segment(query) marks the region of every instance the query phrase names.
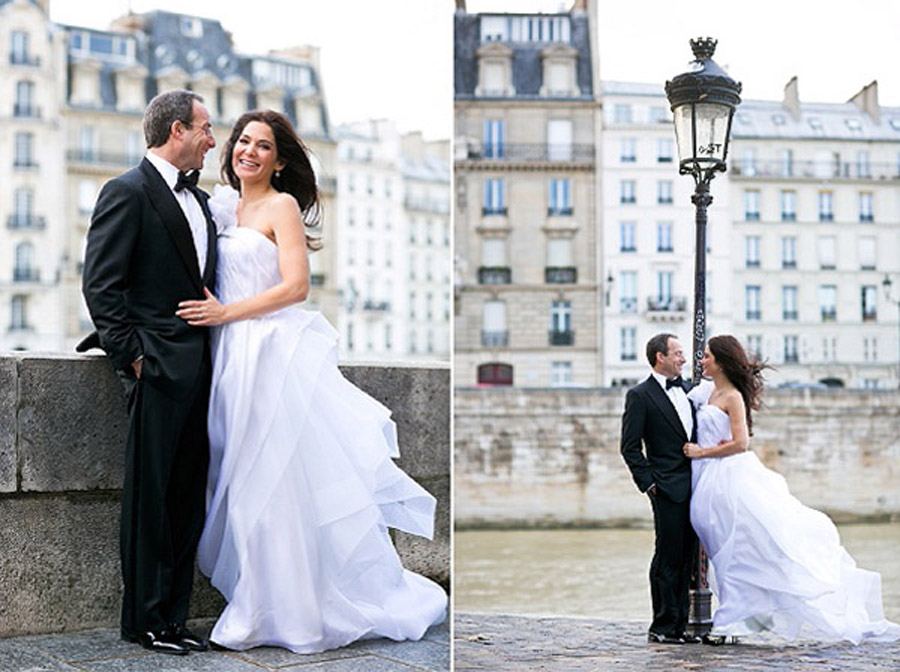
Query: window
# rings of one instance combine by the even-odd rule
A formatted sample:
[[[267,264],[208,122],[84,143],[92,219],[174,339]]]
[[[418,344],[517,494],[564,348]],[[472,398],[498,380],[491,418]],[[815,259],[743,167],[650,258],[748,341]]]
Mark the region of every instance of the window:
[[[550,383],[552,387],[559,387],[571,385],[573,381],[572,361],[555,361],[551,363],[551,370]]]
[[[877,338],[873,336],[874,337],[864,337],[863,342],[863,353],[864,361],[869,362],[874,362],[878,360],[877,345]]]
[[[498,274],[502,271],[503,278],[493,278],[493,282],[486,282],[492,278],[486,277],[481,277],[485,274],[480,270],[479,284],[509,284],[509,267],[506,252],[506,240],[502,238],[484,238],[482,241],[482,270],[492,269]]]
[[[574,342],[574,335],[572,327],[572,313],[571,302],[567,300],[555,300],[551,302],[550,321],[550,345],[572,345]]]
[[[636,201],[636,184],[634,180],[622,180],[620,183],[620,204],[634,204]]]
[[[128,164],[133,165],[139,163],[144,152],[144,142],[142,134],[137,131],[130,131],[127,136],[126,145],[126,157]]]
[[[17,218],[28,218],[32,215],[33,209],[34,194],[32,189],[28,187],[20,187],[15,190],[14,195],[14,212]]]
[[[823,351],[823,361],[835,361],[837,348],[837,339],[834,337],[825,337],[822,339]]]
[[[760,236],[745,236],[745,264],[747,268],[760,268]]]
[[[784,321],[796,321],[798,318],[798,303],[797,299],[798,295],[798,288],[795,286],[782,286],[782,308],[783,314],[782,316]]]
[[[781,221],[796,221],[796,192],[791,190],[781,190]]]
[[[808,117],[808,124],[813,131],[821,135],[824,131],[821,119],[817,117]]]
[[[16,97],[14,107],[14,116],[19,117],[28,117],[37,116],[37,109],[34,105],[34,94],[35,86],[33,82],[27,81],[18,81],[16,85]]]
[[[21,330],[28,329],[27,314],[27,296],[23,295],[13,295],[11,298],[11,315],[10,330]]]
[[[573,157],[573,147],[572,143],[573,133],[573,128],[572,121],[568,119],[552,119],[547,121],[547,147],[548,157],[550,161],[571,161]]]
[[[781,126],[785,125],[786,121],[786,117],[782,114],[772,114],[772,120],[773,124],[777,126]]]
[[[573,212],[571,201],[571,180],[568,178],[556,178],[550,180],[549,189],[549,201],[548,214],[553,215],[571,215]]]
[[[545,272],[545,281],[549,283],[576,283],[576,270],[573,261],[571,238],[549,238],[547,242],[547,260]]]
[[[831,270],[835,269],[836,245],[836,238],[833,236],[822,236],[818,238],[819,248],[819,257],[820,269],[825,270]]]
[[[756,190],[745,190],[744,195],[745,221],[758,221],[760,218],[759,206],[760,198],[760,192]]]
[[[96,135],[94,127],[90,126],[84,126],[80,128],[79,139],[81,160],[90,162],[96,160]]]
[[[649,110],[649,120],[653,123],[666,123],[672,120],[669,110],[663,106],[652,106]]]
[[[11,51],[10,56],[12,64],[24,64],[29,63],[29,59],[28,55],[29,49],[29,35],[22,31],[12,31],[11,36]]]
[[[631,105],[625,104],[615,104],[613,108],[614,114],[614,119],[615,123],[628,124],[632,123],[632,109]]]
[[[392,335],[391,324],[388,323],[384,325],[384,342],[386,351],[392,351]]]
[[[876,270],[876,238],[873,236],[864,236],[859,238],[859,252],[860,270]]]
[[[797,245],[796,237],[792,236],[786,236],[781,238],[782,246],[782,269],[792,269],[797,267],[796,255]]]
[[[636,348],[636,327],[623,327],[620,331],[620,357],[621,361],[634,361],[637,359]]]
[[[865,150],[859,150],[857,153],[857,157],[856,168],[858,177],[865,178],[871,178],[871,170],[869,152]]]
[[[836,321],[836,307],[837,289],[835,285],[821,285],[819,288],[819,299],[821,316],[822,322],[829,322]]]
[[[874,221],[873,208],[873,194],[870,192],[859,192],[859,222],[870,222]]]
[[[861,121],[857,118],[845,118],[845,124],[850,131],[855,132],[862,132],[862,126]]]
[[[673,159],[673,141],[669,138],[659,138],[657,145],[657,161],[660,163],[671,163]]]
[[[822,191],[818,193],[819,207],[819,221],[824,222],[828,222],[833,221],[834,217],[833,212],[833,194],[829,191]]]
[[[620,223],[620,252],[632,252],[636,251],[635,240],[635,236],[636,222],[632,221],[624,221]]]
[[[637,272],[633,271],[624,271],[620,273],[619,280],[620,287],[619,291],[620,299],[620,309],[622,313],[630,314],[637,313]]]
[[[203,35],[203,25],[201,20],[195,17],[182,16],[180,26],[182,35],[192,38],[201,38]]]
[[[863,322],[873,322],[877,320],[877,286],[871,285],[864,285],[861,289],[861,296],[862,318]]]
[[[366,246],[366,266],[374,266],[374,240],[368,240]]]
[[[511,365],[502,363],[486,363],[478,366],[477,371],[477,382],[481,385],[511,386],[513,383],[513,368]]]
[[[791,149],[783,149],[779,151],[779,168],[782,177],[789,177],[793,175],[793,153]]]
[[[366,174],[366,190],[367,194],[372,195],[374,192],[374,179],[372,175]]]
[[[749,176],[752,176],[756,175],[756,151],[752,148],[747,148],[743,150],[741,161],[741,174]]]
[[[784,338],[784,363],[799,363],[798,348],[798,336],[794,335],[786,335]]]
[[[484,158],[502,158],[505,154],[504,142],[505,132],[505,122],[502,120],[485,120],[483,129],[484,153]]]
[[[31,242],[24,242],[16,245],[15,250],[15,258],[13,274],[14,281],[26,281],[36,279],[33,267],[34,258],[34,248]]]
[[[762,358],[762,335],[749,335],[747,338],[747,346],[748,354],[754,356],[758,359]]]
[[[632,163],[636,161],[636,140],[633,138],[624,138],[621,140],[620,151],[620,161],[623,163]]]
[[[757,321],[761,320],[761,286],[749,285],[745,287],[745,315],[747,321]]]
[[[351,238],[347,242],[347,263],[350,267],[355,264],[356,249],[356,240]]]
[[[525,42],[554,42],[569,43],[571,30],[569,16],[539,15],[535,16],[524,15],[508,16],[484,15],[481,21],[481,42],[502,41]]]
[[[29,132],[15,132],[15,144],[14,167],[34,167],[36,165],[33,159],[33,134]]]
[[[664,309],[672,302],[672,294],[674,273],[670,271],[659,271],[657,274],[657,300],[659,305]]]
[[[504,215],[508,212],[505,203],[505,180],[501,178],[485,178],[484,186],[483,214],[488,215],[499,214]]]
[[[673,248],[672,235],[673,223],[669,221],[657,222],[657,252],[672,252]]]
[[[673,182],[670,180],[661,180],[657,182],[657,200],[658,204],[671,204],[673,201]]]

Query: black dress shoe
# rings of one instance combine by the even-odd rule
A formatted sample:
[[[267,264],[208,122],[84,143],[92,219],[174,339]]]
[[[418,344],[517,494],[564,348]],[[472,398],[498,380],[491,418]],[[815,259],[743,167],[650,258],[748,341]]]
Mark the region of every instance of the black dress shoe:
[[[137,634],[137,642],[144,648],[154,652],[170,654],[171,655],[187,655],[191,650],[182,644],[179,638],[174,635],[174,633],[168,630],[161,631],[148,631]]]
[[[648,632],[648,643],[667,644],[675,644],[682,645],[686,643],[683,637],[679,635],[665,635],[657,633],[650,631],[652,632]]]
[[[698,644],[702,642],[702,637],[700,636],[687,633],[683,633],[680,637],[684,640],[684,643],[689,644]]]
[[[177,639],[182,646],[192,651],[203,652],[208,650],[208,645],[206,640],[187,629],[184,625],[174,624],[169,630]]]
[[[715,646],[720,646],[726,644],[726,637],[723,635],[715,635],[705,634],[702,638],[702,643],[706,645]]]

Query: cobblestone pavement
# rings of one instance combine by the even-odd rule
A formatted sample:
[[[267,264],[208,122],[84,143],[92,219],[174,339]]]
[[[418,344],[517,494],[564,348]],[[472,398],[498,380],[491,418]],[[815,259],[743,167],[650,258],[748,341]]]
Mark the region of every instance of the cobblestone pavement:
[[[529,617],[487,614],[456,613],[454,627],[454,668],[457,672],[501,670],[505,672],[532,671],[551,671],[570,672],[615,670],[656,672],[685,670],[696,671],[740,671],[779,670],[787,672],[826,671],[900,670],[900,642],[888,644],[868,643],[857,646],[846,644],[826,644],[808,641],[791,643],[774,637],[761,636],[743,639],[738,644],[715,647],[700,645],[649,645],[646,640],[647,623],[640,621],[612,621],[555,617]]]
[[[0,639],[0,672],[259,672],[263,670],[287,670],[293,672],[444,672],[450,670],[449,627],[446,623],[433,627],[420,642],[395,642],[383,639],[358,642],[339,650],[318,654],[298,655],[282,649],[263,647],[243,652],[212,651],[181,656],[149,653],[137,645],[121,641],[117,630],[107,629],[48,635],[37,635]],[[212,621],[189,623],[197,632],[206,634],[211,629]]]

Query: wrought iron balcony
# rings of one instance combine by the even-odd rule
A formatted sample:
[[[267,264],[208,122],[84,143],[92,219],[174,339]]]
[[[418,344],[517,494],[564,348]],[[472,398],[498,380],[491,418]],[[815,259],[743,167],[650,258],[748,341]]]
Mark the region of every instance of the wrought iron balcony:
[[[687,298],[671,296],[667,297],[660,297],[648,297],[647,304],[647,310],[650,312],[685,312],[687,309]]]
[[[535,143],[521,143],[517,144],[489,144],[485,145],[473,144],[468,145],[467,160],[491,160],[517,162],[534,162],[589,163],[594,163],[594,144],[557,144]]]
[[[796,260],[792,259],[782,259],[782,269],[797,269],[797,264]]]
[[[492,331],[486,330],[481,331],[481,342],[483,347],[508,347],[509,335],[508,330],[496,330]]]
[[[570,206],[561,207],[557,206],[549,206],[547,212],[547,216],[573,216],[573,208]]]
[[[485,285],[499,285],[511,283],[511,269],[507,266],[502,267],[480,267],[478,270],[478,284]]]
[[[118,153],[85,149],[69,149],[67,152],[67,159],[72,162],[123,167],[128,167],[136,165],[140,162],[141,156],[137,154]]]
[[[637,312],[638,302],[637,297],[620,297],[620,311],[623,313],[632,314]]]
[[[786,222],[791,222],[796,221],[796,212],[781,212],[781,221]]]
[[[34,169],[39,167],[39,164],[30,157],[15,157],[13,164],[14,169]]]
[[[34,105],[21,103],[14,103],[14,116],[22,118],[41,118],[41,111],[40,107]]]
[[[567,267],[545,267],[545,282],[549,284],[575,284],[577,281],[577,268],[573,266]]]
[[[756,212],[745,212],[745,218],[744,216],[745,221],[760,221],[760,214],[757,210]]]
[[[833,212],[819,212],[819,222],[830,222],[834,221],[834,217]]]
[[[748,321],[761,321],[761,311],[757,310],[747,310],[745,313],[745,319]]]
[[[549,330],[549,344],[555,346],[563,346],[574,345],[574,330],[568,330],[562,331],[558,330]]]
[[[9,216],[7,222],[7,228],[15,230],[44,230],[46,227],[46,219],[42,216],[38,216],[28,213],[14,213]]]
[[[386,301],[376,301],[368,299],[363,302],[362,310],[376,312],[386,312],[390,310],[390,302]]]
[[[794,321],[798,320],[798,311],[794,310],[783,310],[783,321]]]
[[[871,213],[860,213],[859,217],[859,221],[865,223],[869,223],[874,221],[874,215]]]
[[[728,172],[730,176],[746,179],[797,178],[847,180],[875,180],[900,179],[900,167],[895,163],[870,163],[823,161],[793,161],[788,163],[780,160],[758,161],[751,165],[746,165],[739,161],[732,162]]]
[[[760,266],[760,260],[758,259],[746,259],[745,263],[745,267],[748,268],[759,268]]]
[[[450,205],[448,201],[431,199],[407,197],[404,201],[405,209],[423,212],[428,212],[438,214],[445,214],[449,212]]]
[[[506,216],[508,213],[508,209],[506,206],[498,207],[482,206],[482,216]]]
[[[862,318],[863,322],[873,322],[877,321],[877,309],[863,309]]]
[[[13,270],[13,282],[40,282],[40,273],[38,269],[30,268],[31,267],[25,268],[15,267]]]
[[[310,276],[310,281],[309,283],[311,287],[319,287],[324,286],[325,282],[325,274],[321,273],[311,273]]]
[[[799,357],[797,352],[784,352],[784,363],[799,363]]]
[[[10,64],[15,65],[40,66],[41,62],[40,56],[36,56],[25,53],[17,52],[10,52]]]
[[[836,321],[836,308],[821,308],[821,318],[823,322],[831,322]]]

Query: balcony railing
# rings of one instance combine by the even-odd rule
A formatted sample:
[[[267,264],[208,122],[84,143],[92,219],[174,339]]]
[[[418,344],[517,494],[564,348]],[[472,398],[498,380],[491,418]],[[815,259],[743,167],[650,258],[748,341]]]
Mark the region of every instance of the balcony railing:
[[[745,218],[744,216],[745,221],[760,221],[760,214],[757,210],[756,212],[745,212]]]
[[[570,330],[561,331],[557,330],[549,330],[549,344],[555,346],[563,346],[574,345],[574,331]]]
[[[796,212],[781,212],[781,221],[787,222],[791,222],[796,221]]]
[[[10,52],[10,64],[15,65],[40,66],[41,62],[40,56],[36,56],[25,53],[18,52]]]
[[[511,271],[510,267],[480,267],[478,270],[478,284],[485,285],[502,285],[511,283]]]
[[[834,217],[833,212],[819,212],[819,222],[830,222],[834,221]]]
[[[134,154],[99,151],[84,149],[71,149],[67,151],[67,159],[72,162],[85,163],[95,165],[105,165],[123,167],[133,166],[140,162],[140,155]]]
[[[14,213],[9,216],[7,222],[7,228],[15,230],[44,230],[46,227],[46,217],[33,215],[29,213]]]
[[[747,259],[745,262],[745,267],[748,268],[759,268],[760,266],[760,260],[758,259]]]
[[[637,297],[621,297],[620,300],[620,311],[623,313],[627,313],[631,314],[637,312],[638,302]]]
[[[647,304],[648,311],[653,312],[683,312],[687,310],[687,297],[648,297]]]
[[[745,313],[745,319],[748,321],[761,321],[761,311],[757,310],[747,310]]]
[[[467,160],[489,160],[514,161],[569,162],[577,162],[581,163],[594,161],[594,144],[554,144],[525,143],[521,144],[492,144],[485,145],[469,144],[467,155]]]
[[[386,301],[376,301],[368,299],[363,302],[362,308],[366,311],[379,312],[386,312],[390,310],[390,302]]]
[[[782,259],[782,269],[797,269],[797,264],[796,260],[786,259]]]
[[[871,213],[860,213],[859,217],[859,221],[865,223],[869,223],[874,221],[874,215]]]
[[[784,363],[798,363],[799,361],[798,352],[784,352]]]
[[[575,284],[577,281],[577,267],[545,267],[545,282],[549,284]]]
[[[41,111],[40,107],[31,104],[15,103],[13,112],[15,117],[26,118],[41,118]]]
[[[783,313],[783,321],[794,321],[798,320],[798,311],[794,310],[792,311],[785,310]]]
[[[505,216],[508,214],[508,208],[504,206],[502,207],[495,207],[483,206],[482,209],[482,216],[494,216],[496,215]]]
[[[559,207],[561,206],[550,206],[547,210],[547,216],[573,216],[573,207],[569,206]]]
[[[324,286],[325,282],[325,274],[321,273],[311,273],[310,276],[310,287],[319,287]]]
[[[408,197],[404,201],[404,205],[406,209],[410,210],[440,214],[445,214],[449,212],[449,202],[440,200]]]
[[[39,167],[39,164],[30,157],[15,157],[13,164],[14,169],[34,169]]]
[[[876,163],[862,164],[854,162],[816,161],[795,161],[788,163],[776,160],[755,162],[752,166],[743,165],[739,160],[731,163],[729,175],[747,178],[789,178],[873,180],[900,179],[900,167],[895,163]]]
[[[868,310],[864,309],[862,313],[862,318],[863,322],[873,322],[877,321],[877,310],[872,309]]]
[[[40,273],[38,269],[30,268],[13,268],[13,282],[40,282]]]
[[[832,322],[836,321],[836,309],[828,308],[821,308],[821,318],[823,322]]]
[[[507,347],[509,340],[509,334],[508,330],[496,330],[492,331],[486,330],[481,331],[481,342],[483,347]]]

